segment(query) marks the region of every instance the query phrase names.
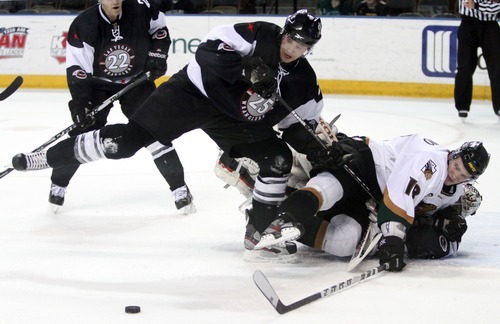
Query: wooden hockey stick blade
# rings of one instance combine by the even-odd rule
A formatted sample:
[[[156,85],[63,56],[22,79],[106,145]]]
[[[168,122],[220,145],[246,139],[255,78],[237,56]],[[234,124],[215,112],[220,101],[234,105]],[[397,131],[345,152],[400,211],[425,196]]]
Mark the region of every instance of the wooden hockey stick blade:
[[[368,247],[364,248],[367,239],[365,235],[364,241],[360,250],[356,250],[347,266],[347,271],[351,271],[355,269],[371,252],[376,246],[382,236],[382,233],[377,233],[373,238]],[[370,235],[369,230],[367,233],[368,237]]]
[[[366,271],[361,274],[331,286],[288,305],[283,304],[276,292],[262,272],[258,270],[254,272],[253,279],[259,289],[279,314],[284,314],[322,298],[328,297],[354,285],[375,275],[388,269],[389,265],[388,263],[384,263],[384,264]]]
[[[4,100],[14,93],[22,84],[24,80],[23,79],[21,76],[17,76],[13,81],[5,90],[0,93],[0,101],[2,101]]]

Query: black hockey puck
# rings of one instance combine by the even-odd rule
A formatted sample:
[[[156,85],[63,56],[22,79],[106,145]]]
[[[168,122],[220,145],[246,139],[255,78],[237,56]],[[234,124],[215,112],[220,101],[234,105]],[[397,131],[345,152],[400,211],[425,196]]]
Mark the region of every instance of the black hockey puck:
[[[141,310],[140,306],[126,306],[125,308],[125,312],[127,313],[131,313],[136,314],[134,313],[139,313]]]

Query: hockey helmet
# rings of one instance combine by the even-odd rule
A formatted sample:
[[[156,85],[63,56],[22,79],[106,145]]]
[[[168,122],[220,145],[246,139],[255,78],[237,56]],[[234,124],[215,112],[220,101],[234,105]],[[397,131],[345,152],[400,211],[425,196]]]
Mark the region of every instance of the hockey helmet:
[[[287,17],[285,24],[281,32],[281,35],[287,34],[294,40],[301,43],[305,44],[310,47],[314,46],[321,38],[321,32],[322,26],[320,17],[316,17],[308,12],[307,9],[302,9]]]
[[[482,174],[483,174],[487,167],[490,159],[490,155],[484,147],[482,142],[478,141],[474,141],[470,142],[466,142],[458,149],[452,151],[451,153],[453,158],[460,156],[466,169],[468,173],[472,175],[471,179],[476,179]]]

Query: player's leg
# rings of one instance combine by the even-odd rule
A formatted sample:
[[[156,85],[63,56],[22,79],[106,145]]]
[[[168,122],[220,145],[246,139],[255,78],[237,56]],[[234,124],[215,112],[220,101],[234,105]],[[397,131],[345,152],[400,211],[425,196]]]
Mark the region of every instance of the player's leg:
[[[193,201],[193,197],[188,187],[185,182],[184,171],[183,166],[174,147],[171,145],[164,145],[156,141],[153,143],[146,146],[147,150],[151,153],[155,164],[160,173],[169,185],[170,189],[172,192],[175,202],[176,208],[186,214],[197,212]]]

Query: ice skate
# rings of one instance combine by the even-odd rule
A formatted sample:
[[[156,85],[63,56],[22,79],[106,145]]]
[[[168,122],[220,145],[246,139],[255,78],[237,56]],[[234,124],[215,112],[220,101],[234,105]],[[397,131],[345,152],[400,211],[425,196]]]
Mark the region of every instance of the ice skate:
[[[295,243],[286,241],[275,245],[260,249],[255,249],[255,247],[259,242],[262,237],[252,224],[247,224],[244,239],[244,246],[246,250],[244,256],[244,260],[251,262],[291,262],[296,259],[297,247]]]
[[[196,208],[193,202],[194,199],[187,186],[188,185],[185,185],[181,187],[174,190],[172,194],[173,194],[175,202],[176,208],[186,215],[191,214],[196,212]]]
[[[46,152],[41,150],[40,152],[28,153],[24,154],[22,153],[15,155],[12,159],[12,165],[15,170],[22,171],[40,170],[50,168],[50,167],[47,161]]]
[[[255,249],[260,249],[268,247],[277,245],[282,242],[295,240],[301,237],[304,232],[304,228],[300,223],[291,221],[287,215],[280,215],[276,220],[272,222],[266,230],[261,234],[261,238],[259,242],[255,245]]]
[[[49,199],[48,199],[51,208],[54,213],[57,213],[58,209],[64,204],[64,200],[66,192],[66,187],[61,187],[52,183],[49,195]]]

